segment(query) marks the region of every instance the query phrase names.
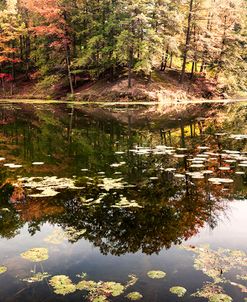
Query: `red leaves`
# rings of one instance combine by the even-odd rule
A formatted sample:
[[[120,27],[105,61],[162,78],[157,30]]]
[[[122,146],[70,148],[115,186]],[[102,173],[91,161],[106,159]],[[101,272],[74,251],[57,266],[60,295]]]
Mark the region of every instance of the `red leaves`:
[[[7,62],[5,63],[9,62],[13,63],[17,63],[21,62],[21,60],[17,58],[13,59],[5,56],[1,56],[0,54],[0,63],[4,63]]]
[[[4,73],[0,73],[0,79],[3,79],[7,81],[13,81],[14,79],[12,75],[10,74]]]

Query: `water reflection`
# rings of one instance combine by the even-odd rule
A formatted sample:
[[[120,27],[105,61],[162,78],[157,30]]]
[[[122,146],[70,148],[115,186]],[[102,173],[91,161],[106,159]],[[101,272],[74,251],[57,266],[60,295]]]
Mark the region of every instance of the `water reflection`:
[[[147,254],[157,253],[164,248],[169,248],[174,244],[179,244],[198,233],[206,223],[213,229],[217,224],[219,214],[227,208],[226,199],[246,198],[246,182],[245,166],[238,170],[243,173],[235,175],[237,160],[244,163],[245,157],[246,139],[235,140],[226,135],[214,133],[219,130],[216,120],[196,119],[187,123],[181,119],[169,121],[171,128],[161,128],[160,122],[150,124],[146,119],[141,126],[134,125],[129,116],[127,123],[121,122],[109,110],[95,109],[90,110],[74,107],[47,105],[43,106],[19,105],[2,107],[1,149],[2,167],[0,172],[1,186],[1,204],[5,206],[1,210],[0,233],[3,238],[13,238],[27,222],[30,235],[37,233],[45,222],[65,228],[72,227],[78,231],[86,229],[85,234],[80,234],[76,240],[87,239],[100,249],[102,254],[120,255],[131,252],[141,251]],[[31,181],[38,182],[48,176],[50,183],[47,187],[57,194],[37,197],[40,193],[40,185],[30,187],[30,177],[41,177]],[[205,175],[201,173],[200,164],[204,171],[212,171],[214,178],[234,178],[234,184],[210,183]],[[4,166],[6,162],[23,165],[17,169]],[[74,188],[64,182],[65,177],[73,182]],[[231,153],[224,151],[225,148],[238,151]],[[234,154],[242,157],[235,160]],[[61,185],[55,185],[59,179]],[[219,168],[228,166],[226,170]],[[45,163],[39,165],[33,162]]]

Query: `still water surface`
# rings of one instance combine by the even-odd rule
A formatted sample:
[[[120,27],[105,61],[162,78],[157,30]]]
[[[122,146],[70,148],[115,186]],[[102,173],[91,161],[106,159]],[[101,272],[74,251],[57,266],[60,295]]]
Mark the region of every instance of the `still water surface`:
[[[210,301],[214,302],[243,301],[247,298],[247,245],[246,241],[247,229],[247,159],[246,114],[242,116],[240,112],[246,112],[246,108],[232,109],[233,116],[219,119],[212,118],[158,120],[150,122],[145,115],[141,121],[135,124],[133,116],[140,113],[140,108],[97,108],[52,104],[2,104],[0,110],[0,267],[8,270],[0,275],[0,301],[129,301],[128,293],[139,292],[140,301],[170,301]],[[34,248],[39,248],[49,253],[36,261],[22,253]],[[60,275],[68,277],[71,287],[60,283],[54,285],[53,278]],[[186,289],[181,298],[169,290],[176,285]],[[149,271],[160,271],[167,274],[155,280],[147,275]],[[82,288],[77,284],[84,280],[86,285]],[[126,115],[126,119],[118,119],[121,114]],[[39,272],[42,280],[35,280]],[[87,281],[95,281],[89,288]],[[118,287],[118,291],[113,291],[112,287]]]

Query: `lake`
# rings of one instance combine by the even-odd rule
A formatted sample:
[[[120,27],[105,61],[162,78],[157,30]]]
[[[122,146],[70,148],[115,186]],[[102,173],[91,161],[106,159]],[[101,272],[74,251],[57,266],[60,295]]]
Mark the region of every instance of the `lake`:
[[[195,115],[189,109],[186,116],[174,115],[158,116],[149,118],[154,106],[127,105],[101,106],[88,105],[54,104],[0,103],[0,300],[5,302],[16,301],[24,302],[85,301],[101,302],[108,301],[135,301],[170,302],[183,301],[238,302],[247,300],[247,151],[246,104],[217,105],[216,109],[207,104],[203,107],[209,114]]]

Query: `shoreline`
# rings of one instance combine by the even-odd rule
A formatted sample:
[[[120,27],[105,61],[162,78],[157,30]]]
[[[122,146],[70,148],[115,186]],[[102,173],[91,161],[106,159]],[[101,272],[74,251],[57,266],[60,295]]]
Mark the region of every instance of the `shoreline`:
[[[91,101],[69,100],[63,100],[29,99],[24,99],[4,98],[0,98],[0,104],[11,103],[16,103],[39,104],[63,104],[90,105],[107,105],[111,106],[118,105],[124,105],[128,104],[133,105],[138,105],[153,106],[157,105],[161,106],[172,105],[203,104],[214,104],[218,103],[222,104],[233,103],[238,103],[247,102],[247,98],[241,98],[219,99],[209,99],[211,100],[206,99],[192,100],[180,101],[168,100],[163,102],[159,101],[132,101],[128,100],[124,101],[123,100],[119,101],[111,101],[113,100],[105,101]]]

